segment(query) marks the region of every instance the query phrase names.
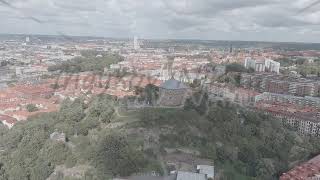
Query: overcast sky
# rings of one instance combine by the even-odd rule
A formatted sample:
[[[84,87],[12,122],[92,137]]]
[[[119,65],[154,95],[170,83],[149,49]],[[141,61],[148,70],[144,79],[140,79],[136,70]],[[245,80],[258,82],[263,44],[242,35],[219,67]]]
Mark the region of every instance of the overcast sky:
[[[87,35],[113,37],[131,37],[135,35],[141,38],[146,38],[167,39],[165,38],[192,39],[229,40],[285,41],[296,42],[320,42],[320,4],[314,3],[317,0],[0,0],[0,33],[55,34],[62,33],[68,35]],[[316,4],[302,12],[299,11],[313,3]],[[4,5],[6,1],[11,5]]]

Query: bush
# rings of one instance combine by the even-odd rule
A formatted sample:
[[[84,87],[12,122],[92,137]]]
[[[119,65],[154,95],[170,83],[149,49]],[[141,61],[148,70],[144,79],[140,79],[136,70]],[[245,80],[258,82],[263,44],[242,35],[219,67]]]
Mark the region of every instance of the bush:
[[[233,63],[226,65],[226,73],[233,72],[248,72],[248,71],[243,65],[236,63]]]
[[[132,174],[141,170],[145,167],[147,163],[141,151],[139,151],[130,146],[126,140],[121,136],[113,133],[113,134],[104,135],[100,139],[98,143],[94,162],[95,166],[100,172],[104,172],[108,174],[112,174],[114,176],[120,175],[121,176],[127,176]]]
[[[39,110],[37,106],[33,104],[28,104],[26,107],[27,111],[30,112],[34,112]]]
[[[49,71],[59,71],[69,73],[76,73],[88,71],[92,71],[101,73],[104,72],[104,67],[108,67],[112,64],[122,61],[122,57],[118,55],[114,54],[104,53],[103,52],[102,57],[98,57],[93,54],[97,54],[97,52],[89,52],[91,53],[86,52],[82,52],[82,57],[77,57],[61,64],[50,66],[48,68]]]

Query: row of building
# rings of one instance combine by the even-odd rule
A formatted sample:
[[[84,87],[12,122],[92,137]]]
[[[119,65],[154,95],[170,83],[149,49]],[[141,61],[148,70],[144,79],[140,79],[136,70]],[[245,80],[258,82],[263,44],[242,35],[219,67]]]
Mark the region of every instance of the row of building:
[[[248,73],[242,73],[241,78],[240,85],[245,88],[252,89],[261,92],[267,92],[281,94],[285,94],[297,96],[311,96],[320,97],[320,81],[318,80],[292,77],[281,75],[265,73],[256,73],[252,74]]]
[[[210,100],[215,101],[228,101],[241,106],[252,108],[256,110],[261,111],[265,113],[273,116],[283,122],[283,124],[292,128],[297,131],[301,135],[320,136],[320,98],[307,96],[305,97],[301,97],[283,94],[279,94],[266,92],[262,93],[249,89],[242,88],[229,86],[225,84],[219,84],[217,83],[208,85],[207,88]]]
[[[219,100],[223,101],[227,101],[244,106],[253,106],[255,102],[255,97],[260,94],[260,93],[253,90],[246,89],[229,86],[225,84],[221,84],[217,83],[215,84],[211,84],[206,87],[207,90],[209,94],[209,99],[213,101],[217,101]]]
[[[265,92],[261,94],[256,96],[255,97],[255,102],[257,103],[262,101],[266,102],[275,103],[283,103],[289,105],[298,105],[301,107],[309,107],[316,108],[320,109],[320,98],[312,97],[308,96],[304,97],[300,97],[296,96],[279,94],[273,93]]]
[[[255,97],[255,108],[273,116],[282,121],[284,125],[288,126],[292,128],[297,131],[301,135],[320,136],[320,98],[312,97],[300,97],[288,95],[278,94],[265,92]]]

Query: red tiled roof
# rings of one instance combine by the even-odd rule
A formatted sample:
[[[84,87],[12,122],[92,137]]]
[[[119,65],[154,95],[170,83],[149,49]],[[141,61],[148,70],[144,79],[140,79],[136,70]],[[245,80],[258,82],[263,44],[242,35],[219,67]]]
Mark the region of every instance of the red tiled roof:
[[[293,179],[301,180],[305,180],[316,175],[320,173],[320,155],[317,156],[307,162],[295,167],[289,171],[285,173],[282,174],[282,176],[280,176],[280,180],[295,180]]]
[[[8,123],[9,124],[14,124],[18,121],[14,118],[6,115],[0,115],[0,121],[4,122],[2,121],[4,121]]]

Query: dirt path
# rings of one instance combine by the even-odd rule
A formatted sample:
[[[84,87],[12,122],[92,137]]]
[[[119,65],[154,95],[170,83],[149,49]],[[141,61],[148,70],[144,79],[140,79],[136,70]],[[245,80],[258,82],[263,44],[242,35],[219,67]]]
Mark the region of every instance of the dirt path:
[[[124,117],[128,117],[130,116],[121,115],[119,112],[119,108],[117,106],[115,109],[115,113],[118,117],[122,118]]]

